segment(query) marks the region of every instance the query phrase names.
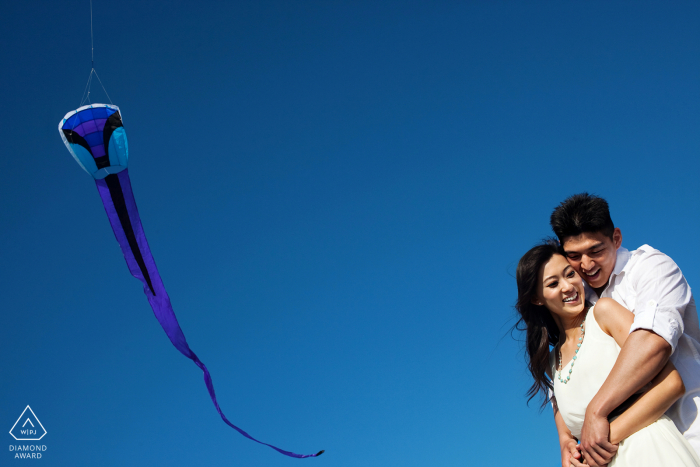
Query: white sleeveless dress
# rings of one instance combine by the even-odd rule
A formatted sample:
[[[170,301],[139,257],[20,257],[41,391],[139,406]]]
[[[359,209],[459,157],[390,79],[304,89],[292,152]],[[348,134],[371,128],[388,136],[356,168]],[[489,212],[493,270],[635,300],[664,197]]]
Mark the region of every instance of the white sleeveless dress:
[[[569,381],[566,385],[559,381],[557,375],[558,353],[553,350],[550,354],[550,364],[552,369],[554,392],[561,415],[572,434],[579,439],[587,406],[604,382],[613,367],[620,350],[615,340],[601,329],[594,316],[592,307],[585,318],[585,336]],[[700,460],[692,447],[667,416],[663,415],[657,421],[628,437],[619,444],[619,449],[608,467],[682,467],[700,467]],[[570,362],[562,370],[562,379],[569,374]]]

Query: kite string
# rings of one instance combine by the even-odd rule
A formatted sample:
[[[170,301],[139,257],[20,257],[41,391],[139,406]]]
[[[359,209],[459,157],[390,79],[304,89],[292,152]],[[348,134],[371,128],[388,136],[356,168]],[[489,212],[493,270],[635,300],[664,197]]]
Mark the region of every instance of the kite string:
[[[90,0],[90,14],[91,22],[90,20],[91,40],[91,67],[94,71],[94,50],[93,29],[93,19],[92,4],[92,0]]]
[[[82,97],[81,96],[80,106],[83,106],[84,102],[89,102],[90,86],[94,69],[91,70],[91,71],[84,90]]]
[[[90,21],[91,43],[91,70],[87,82],[85,89],[81,98],[80,106],[83,106],[84,102],[91,103],[90,99],[91,85],[93,73],[96,76],[102,88],[110,103],[113,104],[101,80],[94,67],[94,44],[93,21],[93,15],[92,0],[90,0]]]
[[[110,104],[113,104],[106,90],[99,77],[99,76],[94,68],[93,68],[92,72],[94,72],[94,73],[103,89],[103,90],[108,98],[108,99],[110,102]]]
[[[94,50],[93,19],[93,15],[92,0],[90,0],[90,22],[91,44],[91,68],[89,76],[83,93],[81,97],[80,106],[82,107],[85,102],[90,103],[90,97],[92,76],[95,71],[94,66]]]

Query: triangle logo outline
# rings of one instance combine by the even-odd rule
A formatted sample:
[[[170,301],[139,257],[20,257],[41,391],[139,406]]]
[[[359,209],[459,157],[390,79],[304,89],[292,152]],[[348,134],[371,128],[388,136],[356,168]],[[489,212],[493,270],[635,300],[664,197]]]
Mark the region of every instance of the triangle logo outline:
[[[37,441],[42,439],[47,433],[47,432],[43,425],[33,411],[29,405],[28,405],[21,414],[9,432],[15,440],[20,441]],[[37,423],[41,428],[43,430],[43,434],[37,438],[38,437],[30,438],[18,438],[13,432],[18,424],[24,417],[28,409],[31,413],[31,414]],[[27,418],[22,427],[27,424],[27,420],[34,428],[34,425],[27,414]]]

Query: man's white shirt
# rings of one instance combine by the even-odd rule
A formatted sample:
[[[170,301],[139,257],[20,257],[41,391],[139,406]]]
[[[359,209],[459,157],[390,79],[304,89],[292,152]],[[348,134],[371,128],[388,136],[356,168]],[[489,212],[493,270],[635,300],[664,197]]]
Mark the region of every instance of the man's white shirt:
[[[681,271],[671,258],[646,244],[631,252],[622,247],[617,250],[616,263],[607,286],[603,291],[601,297],[610,297],[634,313],[635,317],[629,333],[639,329],[652,331],[666,340],[672,347],[672,354],[670,360],[678,370],[683,380],[687,392],[666,412],[700,456],[700,357],[700,330],[695,302],[690,288]],[[597,294],[586,286],[586,297],[592,304],[598,300]]]

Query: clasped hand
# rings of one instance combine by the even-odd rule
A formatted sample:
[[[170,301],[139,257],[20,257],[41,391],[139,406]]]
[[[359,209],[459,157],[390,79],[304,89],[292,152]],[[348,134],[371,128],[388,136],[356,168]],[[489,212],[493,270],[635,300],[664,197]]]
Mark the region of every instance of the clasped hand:
[[[612,459],[618,450],[618,446],[609,442],[610,426],[609,421],[604,417],[587,412],[582,429],[579,448],[583,456],[584,464],[572,456],[571,461],[571,465],[575,466],[586,465],[598,467],[605,467]]]

